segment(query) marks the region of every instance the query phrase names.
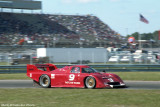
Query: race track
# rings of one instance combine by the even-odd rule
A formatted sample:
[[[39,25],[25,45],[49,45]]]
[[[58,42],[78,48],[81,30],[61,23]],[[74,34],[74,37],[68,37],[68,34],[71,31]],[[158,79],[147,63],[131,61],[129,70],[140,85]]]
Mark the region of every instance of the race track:
[[[126,84],[128,88],[120,88],[123,89],[154,89],[158,90],[156,89],[160,90],[160,81],[124,81]],[[33,84],[32,80],[0,80],[0,88],[41,88],[38,86],[33,86]]]

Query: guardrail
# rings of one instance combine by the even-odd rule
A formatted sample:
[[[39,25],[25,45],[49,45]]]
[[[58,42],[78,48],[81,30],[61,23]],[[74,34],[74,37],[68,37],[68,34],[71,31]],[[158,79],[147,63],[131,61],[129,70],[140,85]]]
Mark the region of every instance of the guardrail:
[[[12,66],[6,66],[8,65],[4,66],[1,65],[0,68],[0,73],[26,73],[26,66],[18,66],[20,65]]]
[[[111,64],[113,65],[109,64],[110,65],[106,64],[108,65],[87,65],[94,68],[100,71],[104,71],[105,70],[107,72],[138,72],[142,71],[147,72],[160,72],[160,65],[155,65],[145,64],[137,65],[133,64],[135,65],[129,64],[124,65],[122,64]],[[20,65],[6,66],[2,66],[1,64],[0,68],[0,72],[1,74],[4,73],[26,73],[26,66]],[[67,65],[55,65],[59,68],[61,68],[65,66]]]

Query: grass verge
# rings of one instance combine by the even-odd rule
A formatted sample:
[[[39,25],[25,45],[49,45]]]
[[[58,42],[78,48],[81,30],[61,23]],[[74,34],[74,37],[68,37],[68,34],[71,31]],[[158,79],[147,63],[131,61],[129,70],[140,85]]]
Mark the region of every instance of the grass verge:
[[[78,89],[58,88],[45,89],[39,88],[34,88],[32,89],[0,89],[1,96],[0,97],[0,103],[2,107],[5,104],[28,104],[33,105],[36,107],[159,107],[160,105],[160,100],[159,102],[160,96],[160,91],[158,90],[132,90],[112,89]]]
[[[29,80],[30,78],[26,76],[26,73],[15,73],[13,74],[0,74],[0,80]]]
[[[113,72],[122,78],[122,80],[127,80],[142,81],[160,81],[160,72]]]

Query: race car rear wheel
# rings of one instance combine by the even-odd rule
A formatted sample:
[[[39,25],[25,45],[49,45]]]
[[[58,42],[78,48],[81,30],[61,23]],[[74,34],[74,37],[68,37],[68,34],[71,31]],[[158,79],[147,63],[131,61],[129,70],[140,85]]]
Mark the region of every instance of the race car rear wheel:
[[[89,76],[89,78],[88,76],[85,80],[85,84],[86,88],[92,89],[95,88],[96,84],[96,81],[94,77]]]
[[[40,86],[44,87],[42,88],[46,88],[50,87],[50,85],[51,81],[49,76],[44,74],[44,75],[41,76],[39,82]]]

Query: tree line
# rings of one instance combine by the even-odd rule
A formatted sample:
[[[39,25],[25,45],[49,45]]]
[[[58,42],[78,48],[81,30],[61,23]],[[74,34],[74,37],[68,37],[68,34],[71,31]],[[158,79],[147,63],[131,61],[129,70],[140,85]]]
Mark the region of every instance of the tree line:
[[[156,31],[152,33],[144,33],[140,34],[139,32],[136,32],[130,35],[127,35],[127,38],[132,37],[136,38],[134,39],[137,40],[139,39],[139,34],[141,36],[141,40],[147,40],[151,41],[158,42],[158,32],[160,31]]]

